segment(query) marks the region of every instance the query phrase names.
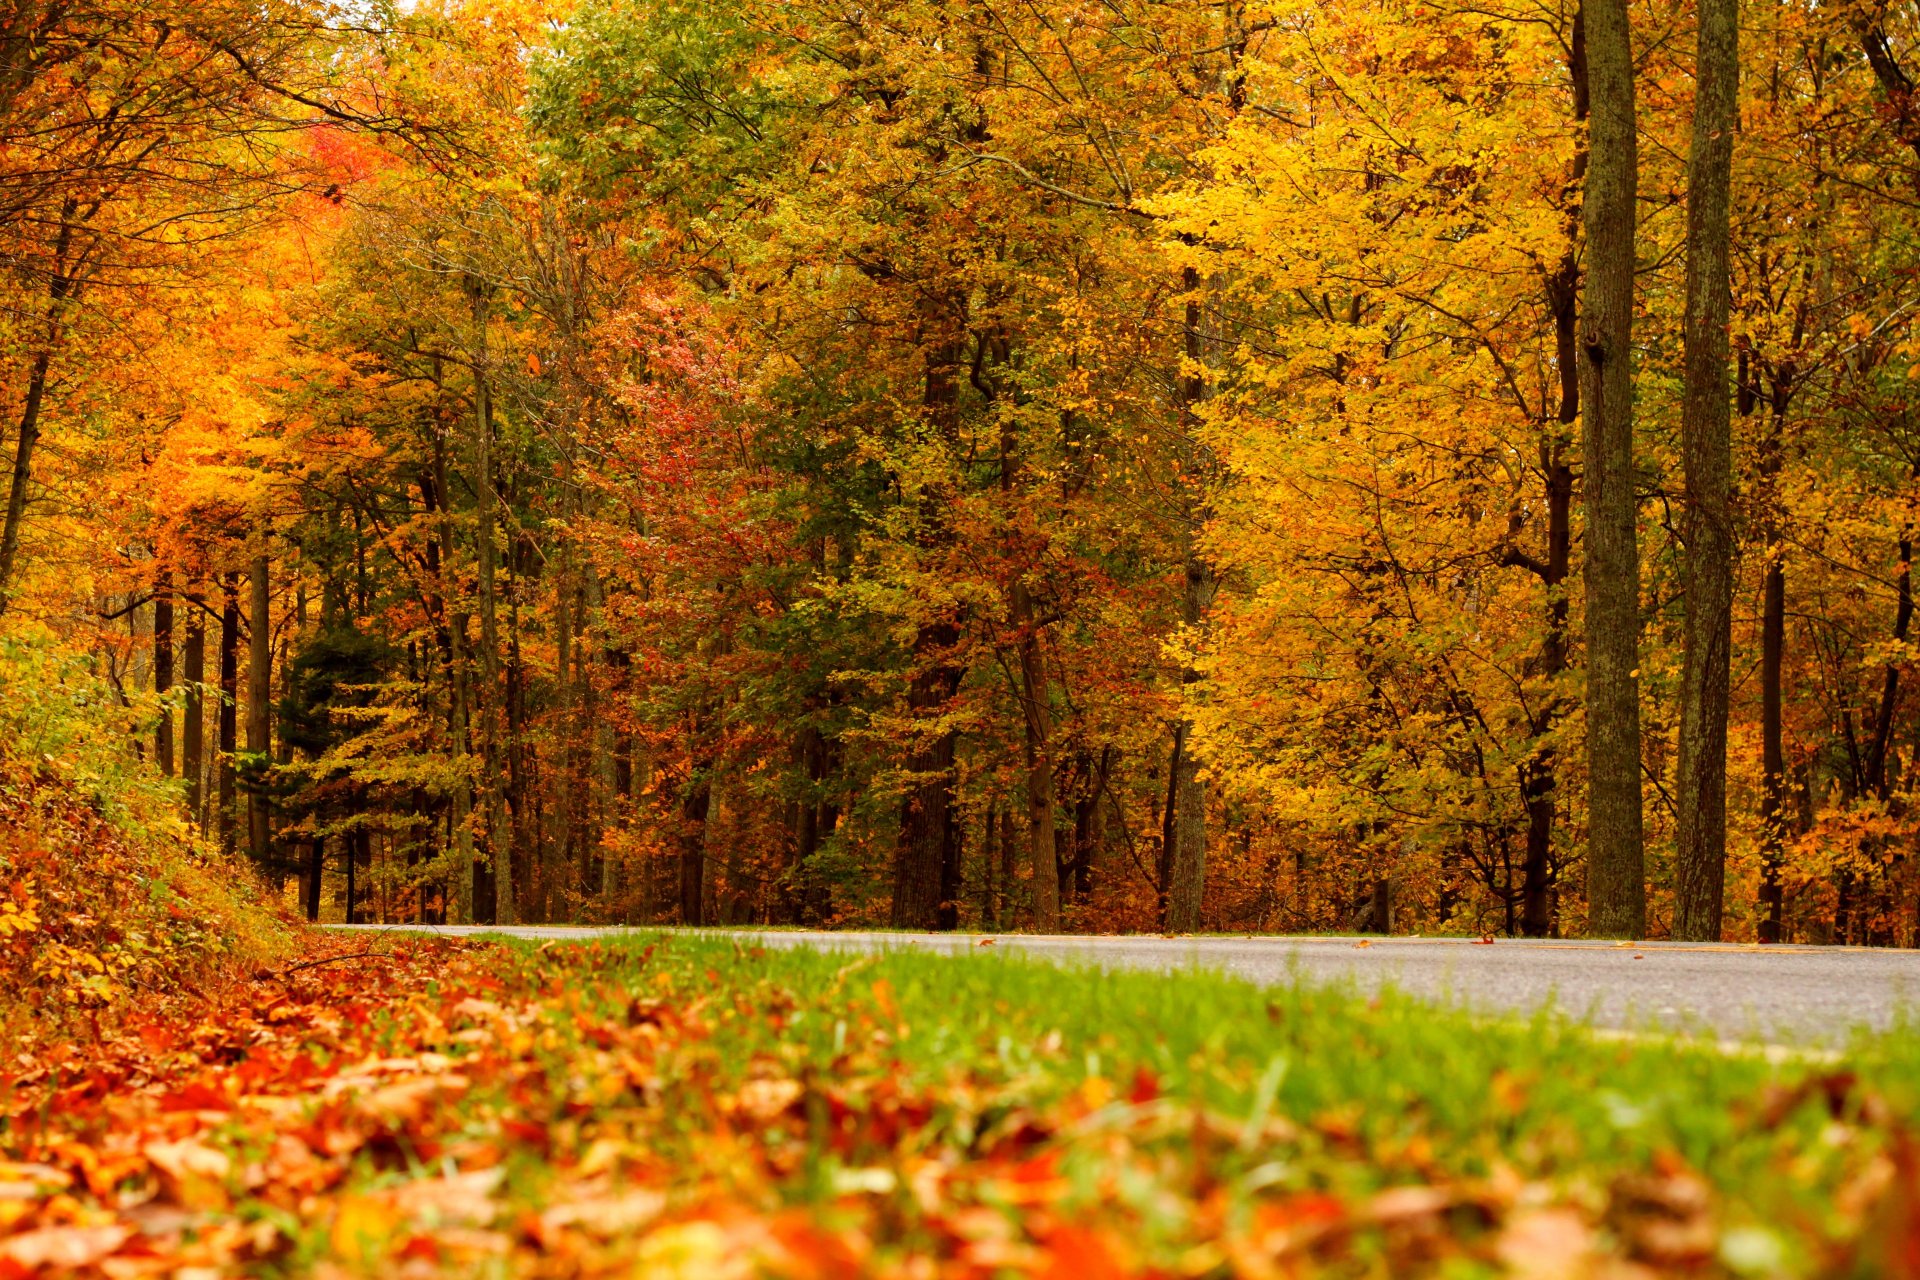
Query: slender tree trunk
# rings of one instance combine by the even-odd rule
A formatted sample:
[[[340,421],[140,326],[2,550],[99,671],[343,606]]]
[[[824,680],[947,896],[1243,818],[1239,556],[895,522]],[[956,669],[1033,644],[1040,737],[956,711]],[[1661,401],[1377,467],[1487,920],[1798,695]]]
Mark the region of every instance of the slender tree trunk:
[[[175,735],[172,710],[165,700],[173,685],[175,653],[173,583],[171,569],[163,568],[156,575],[155,588],[153,650],[154,690],[163,697],[159,720],[155,730],[155,760],[163,776],[172,777],[175,772]]]
[[[487,825],[495,899],[495,923],[513,925],[518,919],[513,872],[513,840],[506,805],[501,715],[503,692],[497,617],[496,495],[492,454],[493,425],[488,377],[488,315],[484,288],[476,282],[473,287],[476,358],[474,377],[475,490],[478,497],[476,542],[482,678]]]
[[[1199,761],[1193,747],[1192,724],[1183,717],[1176,727],[1176,738],[1169,764],[1170,780],[1165,828],[1168,837],[1164,893],[1165,904],[1163,926],[1167,932],[1190,933],[1201,927],[1207,844],[1205,785],[1199,776]],[[1217,586],[1211,568],[1196,555],[1190,555],[1186,568],[1183,614],[1189,626],[1198,626],[1210,607]],[[1183,684],[1197,683],[1200,674],[1190,668],[1182,671]]]
[[[1589,787],[1588,872],[1589,930],[1596,936],[1639,937],[1646,931],[1638,689],[1640,616],[1633,433],[1631,336],[1636,236],[1637,157],[1634,70],[1627,0],[1584,0],[1583,13],[1591,107],[1590,153],[1583,200],[1588,262],[1582,331],[1583,450],[1587,545],[1585,570]]]
[[[472,824],[472,805],[469,666],[466,642],[468,614],[456,604],[453,580],[455,546],[444,442],[436,442],[433,481],[437,506],[441,580],[439,588],[447,621],[450,751],[454,766],[450,799],[452,832],[451,907],[455,924],[474,924],[474,854]]]
[[[1761,689],[1762,699],[1762,879],[1760,891],[1761,918],[1758,927],[1758,940],[1768,944],[1782,941],[1784,897],[1785,793],[1781,670],[1784,651],[1785,614],[1784,569],[1778,552],[1769,548],[1763,584]]]
[[[183,706],[182,771],[187,783],[188,810],[197,829],[205,830],[204,754],[205,612],[202,598],[198,592],[190,591],[182,657],[186,691]]]
[[[1760,462],[1765,543],[1761,611],[1762,861],[1758,939],[1765,944],[1783,941],[1785,836],[1787,823],[1783,720],[1784,699],[1782,681],[1785,635],[1784,551],[1780,544],[1778,478],[1784,446],[1784,423],[1796,374],[1790,364],[1775,372],[1765,441]],[[1756,400],[1753,375],[1746,373],[1744,359],[1739,400],[1743,414],[1751,412]]]
[[[1683,588],[1685,603],[1681,723],[1678,755],[1675,938],[1718,942],[1722,934],[1726,833],[1726,759],[1734,538],[1731,504],[1731,409],[1729,395],[1729,266],[1731,161],[1737,118],[1738,0],[1699,0],[1696,93],[1688,174],[1687,287],[1684,328],[1685,364],[1682,440],[1686,501],[1683,523]]]
[[[1581,366],[1578,329],[1581,273],[1578,243],[1580,212],[1577,193],[1585,182],[1588,154],[1583,136],[1571,162],[1567,204],[1562,209],[1570,244],[1545,290],[1553,317],[1559,386],[1559,409],[1540,446],[1548,519],[1546,559],[1535,567],[1546,597],[1546,629],[1537,658],[1537,672],[1548,686],[1527,726],[1537,746],[1518,771],[1528,822],[1521,891],[1521,930],[1528,937],[1545,937],[1553,930],[1556,903],[1553,834],[1557,813],[1558,753],[1549,737],[1564,712],[1558,687],[1569,663],[1567,582],[1571,565],[1574,472],[1570,462],[1573,426],[1579,419]],[[1569,47],[1569,75],[1574,121],[1584,131],[1591,109],[1586,55],[1584,15],[1576,8]]]
[[[981,887],[979,907],[981,929],[990,931],[998,928],[998,898],[996,882],[997,836],[999,802],[996,796],[989,804],[983,821],[981,847]]]
[[[251,598],[248,622],[249,646],[247,749],[262,770],[262,783],[271,750],[271,642],[269,560],[264,553],[253,558],[250,575]],[[265,867],[271,860],[271,846],[269,802],[265,789],[255,789],[249,796],[249,848],[256,865]],[[283,872],[277,865],[274,874],[277,882]]]
[[[1169,762],[1168,804],[1163,820],[1162,926],[1167,932],[1188,933],[1200,928],[1206,866],[1206,797],[1193,740],[1193,726],[1183,712],[1175,727]],[[1198,409],[1207,392],[1201,366],[1205,356],[1204,317],[1199,292],[1202,283],[1195,268],[1184,268],[1182,285],[1187,294],[1183,318],[1183,368],[1179,382],[1181,422],[1189,447],[1203,463],[1189,470],[1202,483],[1210,469],[1210,453],[1198,438]],[[1198,527],[1204,522],[1204,493],[1192,494],[1182,599],[1182,619],[1190,631],[1200,628],[1212,604],[1218,586],[1212,569],[1197,548]],[[1182,693],[1201,678],[1198,671],[1186,665],[1180,674]]]
[[[67,305],[77,290],[77,283],[69,273],[68,258],[73,244],[75,204],[70,198],[64,207],[54,255],[54,270],[48,286],[48,302],[42,341],[31,362],[16,445],[4,524],[0,529],[0,613],[10,605],[20,534],[31,483],[33,455],[41,434],[41,419],[53,352],[60,342]]]
[[[305,892],[305,916],[311,922],[317,922],[320,916],[321,894],[324,875],[324,839],[317,835],[309,838],[307,845],[307,860]]]
[[[575,722],[575,688],[571,676],[573,658],[574,586],[563,547],[559,550],[554,582],[554,605],[553,624],[556,648],[554,713],[559,729],[553,753],[552,809],[544,858],[548,919],[556,918],[556,913],[571,920],[569,886],[564,882],[572,860],[575,776],[578,760],[575,748],[578,728]]]
[[[1028,834],[1028,854],[1033,886],[1033,926],[1039,932],[1057,932],[1060,926],[1060,894],[1056,823],[1057,802],[1052,744],[1052,719],[1048,683],[1035,624],[1031,595],[1024,581],[1016,580],[1011,588],[1012,622],[1019,637],[1017,642],[1023,707],[1026,778],[1025,790]]]
[[[230,572],[222,575],[221,638],[219,656],[219,701],[217,715],[217,754],[215,762],[217,780],[215,826],[221,848],[231,854],[235,844],[235,773],[234,754],[237,748],[238,659],[240,620],[237,574]]]

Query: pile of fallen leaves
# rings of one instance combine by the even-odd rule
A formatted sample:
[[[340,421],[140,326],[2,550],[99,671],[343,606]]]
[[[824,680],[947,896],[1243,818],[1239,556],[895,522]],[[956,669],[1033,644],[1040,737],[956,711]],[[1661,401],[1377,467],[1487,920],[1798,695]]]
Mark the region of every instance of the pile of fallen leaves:
[[[268,1274],[357,1275],[699,1276],[1224,1276],[1490,1274],[1537,1276],[1779,1274],[1781,1263],[1724,1232],[1710,1183],[1671,1159],[1604,1186],[1535,1183],[1507,1170],[1473,1182],[1448,1179],[1428,1150],[1370,1151],[1338,1118],[1228,1117],[1164,1096],[1149,1072],[1088,1079],[1042,1106],[1016,1085],[959,1072],[935,1084],[910,1085],[891,1051],[892,999],[884,981],[862,983],[858,964],[819,1007],[840,1008],[832,1058],[811,1057],[778,1034],[794,1007],[710,982],[612,980],[596,947],[529,953],[442,939],[381,938],[372,949],[336,937],[315,939],[306,959],[208,995],[166,997],[99,1044],[55,1046],[0,1062],[0,1277]],[[1905,1142],[1864,1157],[1824,1216],[1832,1229],[1809,1257],[1819,1274],[1920,1275],[1915,1164]],[[1357,1195],[1301,1187],[1289,1168],[1306,1159],[1392,1169],[1396,1184]],[[1863,1122],[1851,1082],[1828,1077],[1766,1104],[1753,1124],[1803,1105],[1832,1107],[1835,1125]],[[749,1019],[762,1031],[749,1052],[730,1030]]]
[[[201,986],[235,966],[258,964],[289,944],[286,928],[269,914],[249,874],[221,864],[189,841],[185,830],[145,831],[108,816],[103,805],[53,769],[0,756],[0,1034],[25,1034],[31,1021],[40,1030],[62,1027],[75,1014],[95,1015],[125,999]]]

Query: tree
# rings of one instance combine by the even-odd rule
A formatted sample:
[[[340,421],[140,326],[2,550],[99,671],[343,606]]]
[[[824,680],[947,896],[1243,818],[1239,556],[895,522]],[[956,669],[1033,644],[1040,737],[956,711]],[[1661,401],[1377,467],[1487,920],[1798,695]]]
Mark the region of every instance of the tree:
[[[1676,904],[1673,931],[1677,938],[1719,941],[1722,935],[1726,840],[1726,744],[1735,534],[1731,498],[1731,403],[1729,369],[1729,308],[1730,198],[1739,80],[1737,0],[1700,0],[1695,102],[1687,180],[1687,257],[1684,400],[1681,428],[1686,490],[1683,566],[1686,616],[1677,796]]]
[[[1628,6],[1623,0],[1582,0],[1587,73],[1591,105],[1589,156],[1583,196],[1587,265],[1582,314],[1583,483],[1586,520],[1585,583],[1589,797],[1588,868],[1589,931],[1598,936],[1640,937],[1646,928],[1639,703],[1641,617],[1634,447],[1632,334],[1638,178],[1634,69]]]

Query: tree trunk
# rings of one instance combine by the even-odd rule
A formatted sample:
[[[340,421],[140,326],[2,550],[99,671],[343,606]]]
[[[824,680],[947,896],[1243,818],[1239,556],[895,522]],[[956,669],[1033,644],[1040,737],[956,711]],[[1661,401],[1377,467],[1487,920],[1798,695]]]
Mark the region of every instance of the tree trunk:
[[[1560,405],[1540,447],[1548,517],[1546,558],[1535,566],[1546,600],[1546,628],[1537,658],[1537,673],[1548,686],[1529,719],[1528,729],[1537,746],[1519,768],[1519,782],[1528,822],[1522,871],[1520,928],[1527,937],[1547,937],[1554,927],[1556,877],[1553,862],[1553,832],[1557,814],[1558,754],[1549,737],[1564,712],[1557,686],[1568,667],[1568,601],[1565,586],[1571,567],[1571,516],[1574,488],[1571,433],[1580,413],[1581,358],[1578,333],[1581,272],[1578,241],[1580,211],[1577,196],[1562,207],[1570,245],[1545,289],[1554,322]],[[1569,49],[1569,77],[1574,121],[1584,130],[1591,112],[1583,14],[1576,7]],[[1584,183],[1589,157],[1583,138],[1571,161],[1569,187],[1575,191]]]
[[[1011,619],[1017,635],[1024,728],[1028,854],[1033,887],[1033,926],[1039,932],[1057,932],[1060,926],[1060,873],[1056,837],[1056,792],[1054,762],[1052,756],[1052,720],[1049,689],[1033,614],[1031,595],[1024,581],[1016,579],[1011,590]]]
[[[1781,679],[1785,628],[1784,569],[1778,552],[1769,547],[1763,585],[1761,689],[1762,713],[1762,879],[1760,891],[1761,916],[1757,935],[1760,943],[1782,942],[1784,891],[1782,874],[1784,861],[1785,784]]]
[[[1774,371],[1767,433],[1760,460],[1765,561],[1761,610],[1762,862],[1758,940],[1764,944],[1783,941],[1786,784],[1784,753],[1782,673],[1785,635],[1784,553],[1781,544],[1778,474],[1783,460],[1785,420],[1797,372],[1790,363]],[[1742,356],[1739,399],[1742,415],[1750,414],[1757,403],[1756,372],[1750,372]]]
[[[186,623],[182,657],[184,682],[186,687],[183,703],[182,772],[187,784],[187,803],[190,817],[197,829],[204,830],[204,728],[205,618],[203,600],[197,591],[189,591]]]
[[[549,920],[559,918],[572,919],[567,873],[572,861],[577,728],[575,721],[575,688],[571,676],[573,658],[574,586],[563,547],[559,551],[554,579],[554,607],[553,624],[556,649],[554,714],[559,730],[553,753],[553,780],[548,790],[552,797],[552,809],[543,852],[543,892]]]
[[[155,760],[163,776],[172,777],[175,772],[175,737],[172,711],[165,698],[174,684],[174,604],[171,569],[162,568],[156,575],[155,588],[153,650],[154,690],[162,699],[159,720],[155,730]]]
[[[998,895],[995,872],[998,855],[997,842],[999,803],[997,797],[990,801],[983,821],[981,845],[981,870],[979,912],[981,929],[991,931],[998,928]]]
[[[909,713],[917,728],[905,766],[914,779],[902,803],[890,919],[895,928],[952,929],[958,921],[953,895],[957,887],[958,845],[954,796],[957,731],[944,725],[925,733],[917,726],[945,714],[965,674],[949,657],[960,638],[957,624],[944,615],[920,623],[912,650],[916,669],[909,691]],[[960,356],[960,344],[946,340],[926,354],[924,405],[929,427],[940,440],[953,444],[958,438],[958,387],[955,376]],[[923,501],[924,541],[938,547],[948,539],[944,498],[932,489]]]
[[[680,920],[683,925],[699,927],[707,924],[706,832],[711,800],[711,761],[696,761],[683,799],[679,865],[679,896]]]
[[[345,891],[344,922],[348,924],[356,923],[356,879],[357,861],[355,841],[352,832],[343,832],[340,837],[340,841],[345,879]]]
[[[1369,909],[1369,931],[1375,934],[1390,935],[1392,931],[1391,882],[1387,877],[1376,877],[1373,881]]]
[[[1633,435],[1631,334],[1635,262],[1637,174],[1634,70],[1627,0],[1585,0],[1583,11],[1591,112],[1589,164],[1583,197],[1588,263],[1584,294],[1582,384],[1587,552],[1585,570],[1589,787],[1588,873],[1589,931],[1596,936],[1640,937],[1646,929],[1638,690],[1640,617]]]
[[[471,816],[472,806],[469,669],[466,648],[467,615],[455,602],[453,584],[455,544],[444,443],[436,441],[433,482],[437,507],[441,578],[438,585],[447,622],[447,658],[449,697],[449,750],[454,762],[450,801],[452,854],[450,907],[456,924],[474,924],[474,854]]]
[[[1169,933],[1193,932],[1200,927],[1206,863],[1206,799],[1193,740],[1193,726],[1183,713],[1176,724],[1170,760],[1167,810],[1163,817],[1163,864],[1161,880],[1162,926]],[[1201,281],[1195,268],[1184,268],[1182,282],[1187,295],[1183,316],[1183,367],[1179,381],[1181,422],[1187,442],[1199,459],[1210,460],[1207,449],[1198,440],[1198,408],[1207,393],[1201,365],[1205,357],[1204,317],[1199,294]],[[1190,631],[1202,625],[1217,590],[1216,577],[1195,546],[1203,515],[1204,490],[1192,494],[1182,599],[1182,619]],[[1202,677],[1191,666],[1183,666],[1180,676],[1182,694]],[[1203,463],[1189,470],[1202,483],[1210,467]]]
[[[229,572],[222,576],[221,639],[219,657],[218,753],[216,758],[217,792],[215,826],[222,851],[231,854],[235,845],[235,753],[238,745],[237,734],[238,663],[240,616],[237,573]]]
[[[1168,811],[1164,818],[1165,843],[1164,908],[1163,929],[1173,933],[1192,933],[1201,927],[1207,843],[1205,786],[1199,776],[1199,762],[1193,747],[1191,722],[1183,717],[1175,727],[1175,742],[1169,763]],[[1186,567],[1183,615],[1189,626],[1198,626],[1210,607],[1217,585],[1210,567],[1195,554],[1190,554]],[[1190,668],[1182,671],[1183,686],[1199,681],[1200,673]]]
[[[53,351],[59,343],[67,305],[78,288],[69,271],[68,257],[72,245],[75,204],[70,198],[64,207],[54,255],[54,269],[48,287],[48,300],[43,337],[30,365],[9,490],[4,526],[0,526],[0,613],[10,605],[20,535],[31,478],[32,459],[41,431],[41,418]]]
[[[497,617],[496,496],[492,455],[493,424],[487,371],[488,349],[487,303],[482,285],[473,284],[476,361],[474,376],[475,489],[478,499],[476,543],[484,722],[485,788],[489,850],[495,897],[495,923],[512,926],[518,918],[513,871],[513,843],[504,787],[501,705],[503,692]]]
[[[321,891],[324,874],[324,839],[316,835],[308,839],[308,863],[306,871],[305,915],[308,921],[315,922],[319,920],[321,901]]]
[[[939,930],[953,927],[950,889],[959,846],[955,837],[954,780],[957,734],[944,726],[920,737],[910,752],[905,766],[914,779],[903,799],[890,922],[897,928]],[[959,640],[957,628],[944,621],[921,626],[914,649],[923,668],[915,676],[909,690],[909,710],[916,721],[942,716],[957,693],[962,673],[945,656]]]
[[[253,558],[250,575],[251,597],[248,622],[249,646],[247,749],[259,764],[262,785],[271,751],[271,644],[269,559],[264,553]],[[268,798],[263,785],[249,794],[249,849],[257,866],[267,866],[271,859]],[[276,882],[284,870],[275,868]]]
[[[1726,759],[1734,538],[1731,505],[1731,422],[1728,327],[1731,159],[1736,125],[1738,0],[1699,0],[1695,99],[1688,177],[1687,285],[1684,328],[1685,387],[1681,420],[1686,499],[1683,521],[1683,589],[1685,604],[1681,722],[1678,755],[1675,938],[1718,942],[1722,931],[1726,834]]]

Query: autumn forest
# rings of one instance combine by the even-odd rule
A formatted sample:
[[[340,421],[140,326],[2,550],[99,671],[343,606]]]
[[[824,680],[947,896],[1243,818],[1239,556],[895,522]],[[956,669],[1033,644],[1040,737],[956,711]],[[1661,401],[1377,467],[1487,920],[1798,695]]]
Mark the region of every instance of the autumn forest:
[[[5,0],[0,3],[0,447],[12,462],[0,549],[0,702],[23,749],[125,771],[316,921],[792,924],[1066,932],[1384,932],[1914,944],[1920,932],[1920,659],[1910,567],[1920,508],[1920,11],[1904,0],[1638,0],[910,0],[865,6],[828,0]],[[107,738],[83,750],[58,728],[83,713]]]

